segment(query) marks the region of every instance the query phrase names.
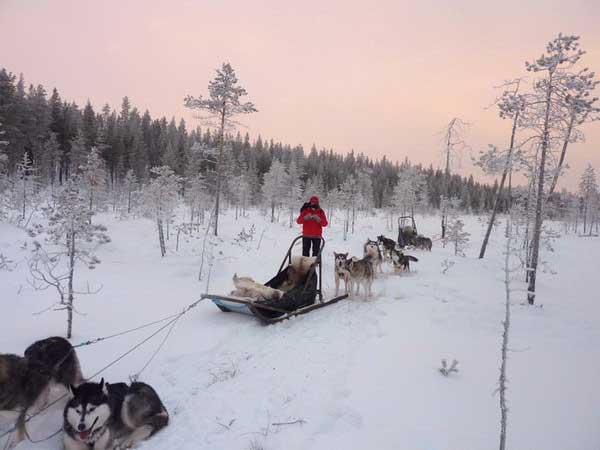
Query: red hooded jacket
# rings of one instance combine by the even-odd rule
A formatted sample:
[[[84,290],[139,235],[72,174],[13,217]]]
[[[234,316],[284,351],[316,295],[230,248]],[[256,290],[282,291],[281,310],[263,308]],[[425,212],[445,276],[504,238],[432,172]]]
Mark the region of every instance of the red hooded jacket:
[[[324,211],[319,206],[315,209],[308,207],[303,209],[297,219],[297,223],[303,225],[302,234],[306,236],[322,236],[322,228],[328,225],[327,219]],[[314,196],[310,198],[310,203],[319,203],[319,198]],[[306,218],[307,215],[319,216],[320,222],[311,217]]]

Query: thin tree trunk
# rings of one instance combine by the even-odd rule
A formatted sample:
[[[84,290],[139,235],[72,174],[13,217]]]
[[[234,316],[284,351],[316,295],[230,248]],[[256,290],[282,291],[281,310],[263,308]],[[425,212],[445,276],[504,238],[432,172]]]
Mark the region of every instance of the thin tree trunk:
[[[480,259],[484,258],[489,239],[493,226],[497,212],[499,207],[500,199],[503,187],[508,174],[511,168],[512,162],[512,155],[517,126],[519,115],[517,111],[514,119],[512,129],[510,143],[505,166],[498,189],[495,196],[492,212],[481,248],[479,256]]]
[[[535,223],[533,233],[532,246],[531,263],[527,270],[529,271],[528,288],[528,301],[531,306],[535,301],[535,295],[537,270],[539,259],[539,250],[542,226],[543,218],[543,214],[545,167],[547,154],[549,143],[549,127],[551,103],[551,97],[553,89],[552,82],[552,72],[549,77],[549,82],[548,91],[546,99],[546,107],[542,140],[541,155],[538,184],[535,214]]]
[[[224,144],[224,129],[225,123],[226,105],[224,102],[222,106],[221,119],[220,129],[219,144],[219,152],[217,174],[217,184],[216,189],[215,210],[214,235],[218,237],[219,202],[220,203],[221,178],[222,174],[223,154]]]
[[[132,191],[131,186],[128,186],[128,198],[127,209],[127,213],[130,214],[131,212],[131,201]]]
[[[572,113],[570,119],[565,138],[563,142],[561,153],[557,167],[554,175],[552,181],[548,194],[548,197],[552,195],[556,187],[559,176],[564,162],[567,149],[570,139],[575,120],[575,113]]]
[[[69,236],[69,268],[68,287],[67,310],[67,337],[69,340],[72,336],[73,314],[74,295],[73,290],[74,267],[75,263],[75,233],[72,227]]]
[[[510,320],[510,257],[512,237],[511,222],[510,214],[507,223],[506,235],[507,237],[506,248],[505,265],[504,269],[505,275],[505,317],[503,323],[503,334],[501,354],[501,364],[498,389],[500,398],[501,424],[499,450],[505,450],[506,446],[508,410],[506,398],[506,388],[507,380],[506,375]]]
[[[165,243],[164,236],[164,232],[161,218],[157,218],[157,225],[159,240],[159,244],[162,258],[163,257],[164,257],[166,253]]]

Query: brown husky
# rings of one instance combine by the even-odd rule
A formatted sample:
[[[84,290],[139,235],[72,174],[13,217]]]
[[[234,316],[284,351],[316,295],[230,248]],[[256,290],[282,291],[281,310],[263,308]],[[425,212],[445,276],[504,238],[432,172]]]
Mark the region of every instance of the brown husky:
[[[371,288],[374,277],[374,268],[372,256],[367,255],[362,259],[353,258],[349,261],[348,265],[349,277],[351,281],[351,286],[356,285],[356,294],[359,294],[360,285],[362,284],[364,288],[365,300],[367,300],[371,295]]]

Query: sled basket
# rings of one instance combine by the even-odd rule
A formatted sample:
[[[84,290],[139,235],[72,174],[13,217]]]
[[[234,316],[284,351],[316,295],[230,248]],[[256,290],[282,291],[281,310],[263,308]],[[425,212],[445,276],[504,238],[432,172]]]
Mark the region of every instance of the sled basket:
[[[280,299],[274,300],[255,300],[250,298],[224,295],[206,294],[201,297],[209,299],[224,312],[236,312],[255,316],[264,324],[271,324],[324,307],[346,298],[346,295],[339,296],[324,302],[321,287],[321,255],[325,242],[321,236],[321,244],[319,252],[314,262],[300,281],[290,289],[286,291]],[[292,242],[277,273],[271,280],[267,281],[264,285],[277,289],[288,279],[288,271],[292,261],[292,250],[295,245],[304,236],[298,236]]]

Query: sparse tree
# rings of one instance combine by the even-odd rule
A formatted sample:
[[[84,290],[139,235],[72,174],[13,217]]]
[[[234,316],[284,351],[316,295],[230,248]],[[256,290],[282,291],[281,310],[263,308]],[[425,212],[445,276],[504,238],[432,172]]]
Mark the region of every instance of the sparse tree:
[[[278,160],[273,160],[269,171],[265,174],[262,189],[262,194],[265,201],[269,206],[271,211],[271,223],[275,222],[275,209],[285,195],[286,191],[288,190],[289,178],[284,165]]]
[[[87,154],[83,163],[79,168],[81,176],[80,177],[88,201],[89,219],[91,220],[92,215],[97,211],[100,203],[105,193],[107,182],[104,162],[100,156],[97,148],[92,147],[90,152]]]
[[[528,287],[527,296],[529,304],[535,304],[537,271],[539,257],[540,241],[544,216],[546,169],[549,152],[553,143],[552,132],[559,127],[561,122],[564,118],[564,114],[557,114],[563,105],[561,95],[561,80],[571,75],[569,71],[576,64],[584,53],[579,47],[579,37],[572,35],[560,35],[546,46],[546,53],[532,62],[526,62],[526,69],[531,72],[544,75],[534,83],[534,89],[539,99],[539,122],[535,120],[531,127],[537,134],[540,154],[536,183],[535,216],[531,242],[531,254],[527,269],[528,277]]]
[[[454,247],[454,254],[456,255],[465,256],[465,250],[469,244],[469,239],[470,233],[464,231],[464,225],[463,221],[459,218],[450,218],[448,224],[448,232],[446,238],[444,238],[446,242],[451,243]]]
[[[53,247],[48,250],[41,243],[36,241],[31,257],[28,262],[33,286],[38,289],[55,288],[59,295],[59,300],[57,310],[67,310],[67,338],[71,338],[73,325],[74,299],[76,294],[81,293],[74,288],[75,270],[78,263],[82,263],[92,270],[100,261],[94,254],[94,245],[104,244],[110,241],[106,228],[102,225],[92,225],[89,216],[92,214],[87,207],[87,199],[80,191],[81,181],[73,175],[57,198],[55,207],[48,207],[44,211],[48,221],[47,226],[37,225],[31,234],[46,233]]]
[[[234,125],[233,118],[238,115],[252,113],[258,111],[252,102],[241,103],[241,98],[247,95],[246,90],[240,86],[234,70],[229,63],[224,63],[221,68],[217,70],[217,75],[209,84],[209,98],[186,96],[185,101],[185,107],[206,111],[209,115],[209,120],[218,119],[218,151],[214,225],[214,235],[218,236],[218,224],[223,166],[223,157],[225,134],[226,129]]]
[[[484,257],[489,239],[499,208],[502,191],[507,178],[511,179],[515,160],[514,156],[515,150],[515,140],[521,115],[526,107],[526,97],[519,93],[520,84],[521,80],[515,80],[507,85],[512,85],[512,89],[504,92],[497,103],[501,119],[511,119],[512,121],[510,140],[507,150],[499,154],[498,149],[494,146],[490,146],[488,152],[482,153],[477,163],[486,173],[497,173],[501,170],[502,174],[498,188],[496,191],[492,210],[480,252],[479,257],[480,259]],[[510,181],[509,182],[509,203],[510,199]]]
[[[465,140],[465,135],[469,124],[463,121],[459,118],[455,117],[449,122],[444,131],[444,156],[445,160],[444,181],[444,185],[442,193],[446,198],[450,198],[450,176],[452,160],[459,158],[462,151],[468,147]],[[441,227],[441,237],[445,239],[447,222],[447,217],[442,210]]]
[[[145,203],[147,214],[151,215],[156,222],[160,249],[162,258],[166,255],[165,232],[165,222],[171,220],[172,214],[177,202],[178,196],[178,192],[181,186],[182,178],[175,174],[173,170],[167,166],[161,166],[150,169],[152,178],[144,190]]]

